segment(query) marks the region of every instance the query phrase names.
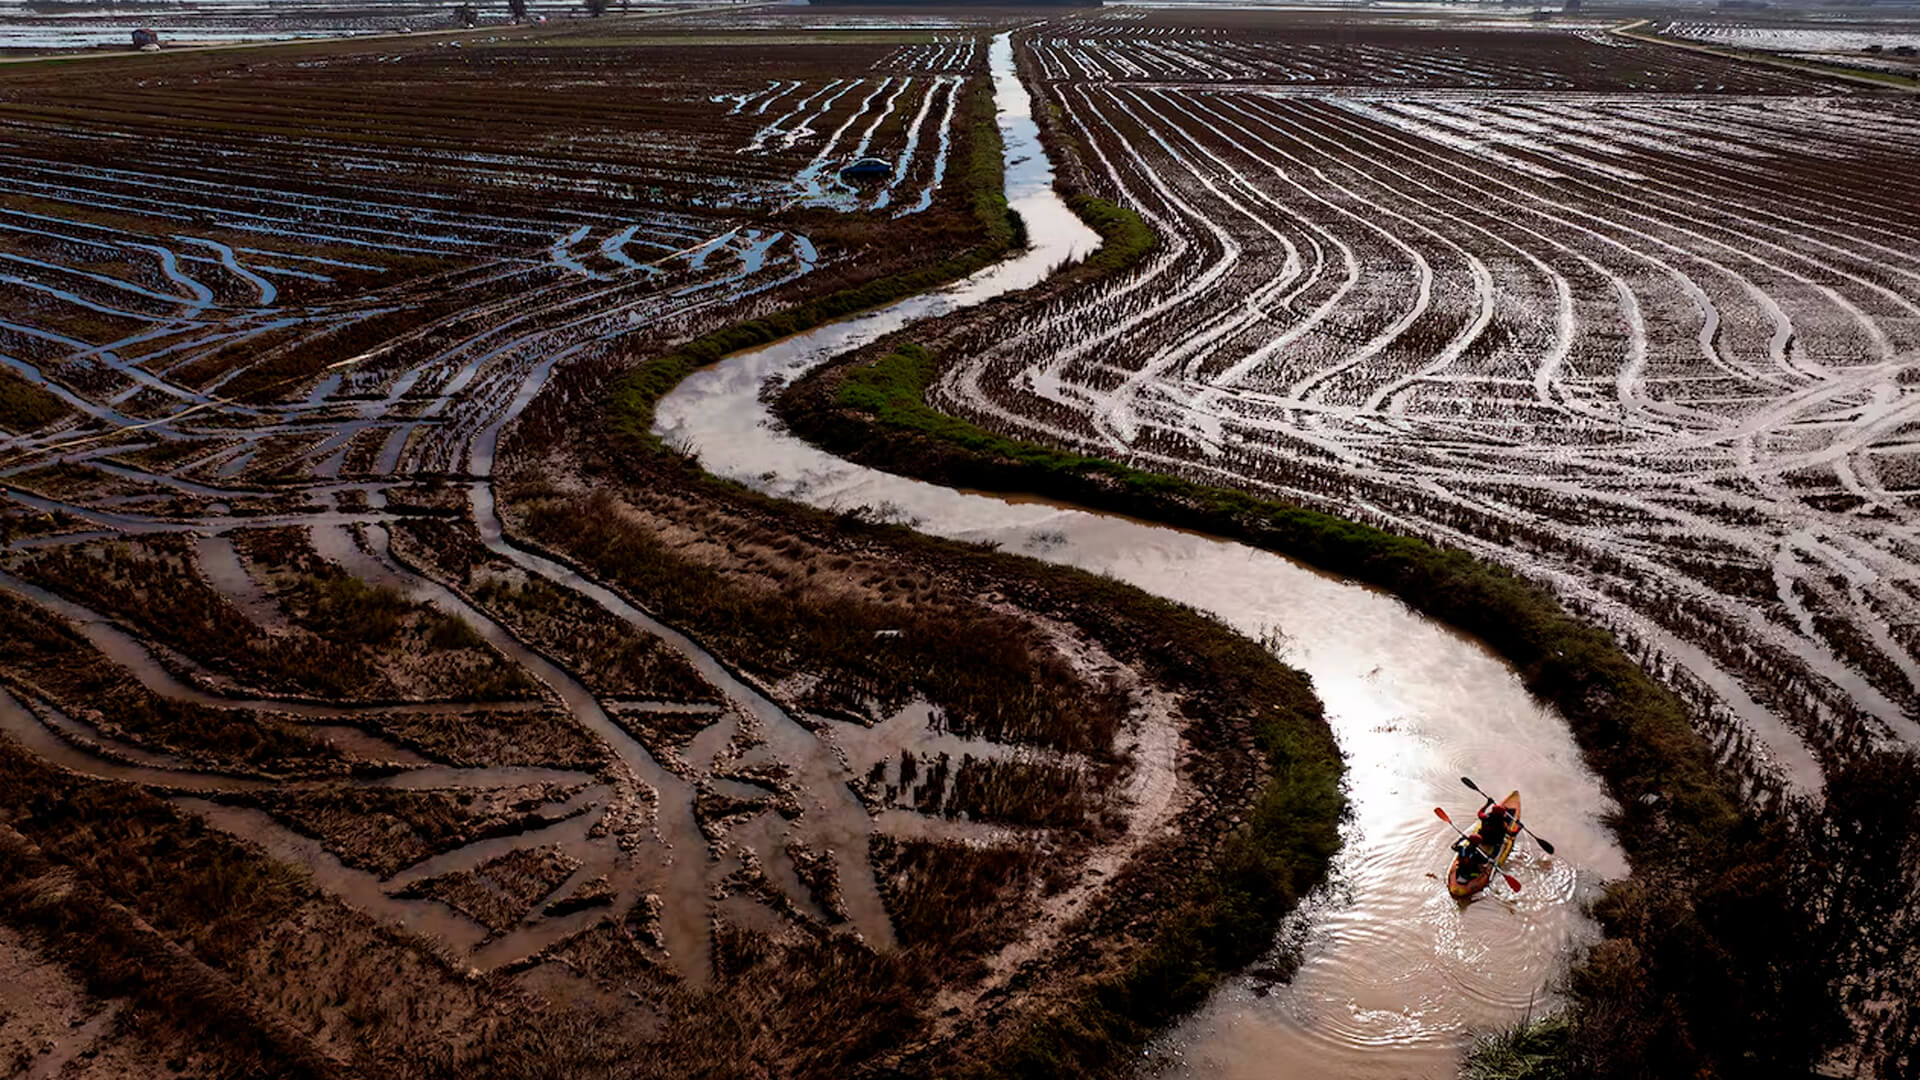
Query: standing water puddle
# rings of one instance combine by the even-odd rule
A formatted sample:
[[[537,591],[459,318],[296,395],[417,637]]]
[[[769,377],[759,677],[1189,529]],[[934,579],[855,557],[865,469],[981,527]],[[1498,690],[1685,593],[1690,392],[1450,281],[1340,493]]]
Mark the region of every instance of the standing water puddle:
[[[659,405],[659,431],[696,448],[706,469],[818,507],[883,507],[927,534],[984,542],[1117,578],[1216,615],[1242,632],[1274,640],[1286,661],[1310,672],[1347,759],[1353,813],[1333,883],[1293,920],[1303,959],[1293,980],[1263,995],[1245,978],[1230,981],[1207,1006],[1162,1039],[1155,1055],[1167,1075],[1270,1076],[1295,1072],[1362,1077],[1452,1076],[1472,1035],[1538,1011],[1568,949],[1595,933],[1578,902],[1603,879],[1625,874],[1625,860],[1600,823],[1611,804],[1582,762],[1561,717],[1528,694],[1510,668],[1478,644],[1416,614],[1395,599],[1244,546],[1133,521],[1030,501],[964,493],[847,464],[769,426],[759,390],[900,328],[1041,281],[1057,264],[1086,255],[1098,242],[1057,197],[1005,34],[990,49],[1007,160],[1007,196],[1029,226],[1032,250],[953,286],[739,356],[690,378]],[[1517,897],[1486,895],[1461,910],[1441,884],[1450,835],[1431,813],[1437,804],[1468,815],[1477,800],[1458,783],[1464,773],[1491,789],[1525,792],[1528,823],[1558,846],[1551,860],[1524,842],[1511,867],[1525,887]]]

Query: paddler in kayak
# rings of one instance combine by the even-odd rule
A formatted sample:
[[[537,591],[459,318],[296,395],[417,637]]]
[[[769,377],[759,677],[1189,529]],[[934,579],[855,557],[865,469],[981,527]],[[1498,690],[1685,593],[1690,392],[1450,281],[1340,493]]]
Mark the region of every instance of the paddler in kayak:
[[[1513,820],[1506,806],[1495,802],[1489,797],[1477,813],[1480,823],[1472,834],[1459,837],[1454,843],[1453,850],[1464,857],[1473,870],[1481,870],[1505,841],[1508,825]]]
[[[1452,847],[1462,865],[1463,876],[1474,876],[1484,871],[1486,865],[1492,859],[1480,845],[1477,836],[1462,836],[1455,841]]]
[[[1511,822],[1517,833],[1517,819],[1505,803],[1497,803],[1488,795],[1477,814],[1481,824],[1476,830],[1476,839],[1484,848],[1495,849],[1506,836]],[[1515,792],[1510,798],[1517,804],[1519,795]]]
[[[1457,853],[1446,877],[1450,894],[1463,901],[1479,893],[1497,872],[1514,892],[1521,890],[1518,879],[1501,871],[1511,853],[1519,832],[1525,828],[1548,855],[1555,853],[1553,845],[1528,829],[1520,820],[1520,797],[1517,790],[1498,803],[1465,776],[1461,782],[1486,800],[1478,812],[1479,821],[1473,834],[1462,833],[1443,808],[1435,807],[1435,814],[1460,834],[1452,849]]]
[[[1447,877],[1449,893],[1458,899],[1467,899],[1484,889],[1510,856],[1515,839],[1521,827],[1519,819],[1520,799],[1517,791],[1497,803],[1489,795],[1477,814],[1478,824],[1473,834],[1462,833],[1453,846],[1456,855]],[[1519,891],[1519,882],[1512,875],[1499,874],[1514,891]],[[1436,812],[1451,825],[1452,820],[1436,807]]]

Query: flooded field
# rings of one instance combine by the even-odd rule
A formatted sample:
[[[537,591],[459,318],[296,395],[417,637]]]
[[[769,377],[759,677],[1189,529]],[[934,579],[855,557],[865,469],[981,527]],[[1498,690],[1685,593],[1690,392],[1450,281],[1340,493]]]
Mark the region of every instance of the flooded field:
[[[979,628],[995,668],[904,690],[869,673],[873,636],[843,664],[730,643],[726,660],[590,574],[511,537],[494,485],[500,436],[558,373],[606,372],[623,354],[963,250],[972,222],[947,178],[978,167],[974,132],[994,125],[983,40],[891,35],[768,49],[750,39],[613,43],[555,29],[535,41],[333,43],[316,52],[191,53],[8,71],[0,185],[0,490],[6,539],[0,742],[18,786],[105,782],[145,794],[153,829],[224,837],[251,874],[298,874],[316,910],[260,914],[285,932],[221,945],[247,954],[267,940],[305,941],[303,957],[249,968],[266,994],[330,995],[316,964],[426,962],[431,970],[345,994],[407,996],[382,1022],[408,1031],[440,1007],[526,1012],[549,994],[569,1009],[615,998],[631,1010],[625,1036],[693,1069],[736,1048],[687,1036],[707,1010],[761,1009],[775,1026],[812,1023],[813,1012],[741,988],[827,980],[853,1009],[860,992],[899,1002],[848,1020],[880,1024],[929,1000],[928,951],[991,946],[1026,924],[1036,847],[1049,851],[1059,892],[1096,852],[1121,869],[1137,802],[1142,829],[1173,814],[1158,758],[1109,798],[1091,780],[1134,771],[1112,725],[1162,743],[1169,710],[1129,667],[1074,628],[1011,609],[988,612],[899,561],[878,560],[888,586]],[[974,714],[1019,692],[1060,732],[1011,737]],[[858,188],[837,175],[843,159],[876,154],[894,163],[886,181]],[[957,887],[962,916],[904,921],[922,896]],[[1036,811],[1020,780],[1031,775],[1085,798]],[[837,611],[891,621],[901,604],[836,596]],[[867,217],[917,245],[877,254]],[[153,125],[166,132],[124,147],[115,132]],[[363,1062],[385,1052],[376,1040],[337,1050]],[[659,1009],[684,1018],[661,1034],[645,1021]],[[536,99],[538,123],[498,124]],[[984,859],[1000,876],[964,892]],[[775,1056],[811,1052],[786,1038]]]
[[[366,5],[348,8],[322,4],[197,3],[190,6],[89,6],[55,7],[9,2],[0,5],[0,58],[89,50],[125,50],[133,47],[132,31],[149,28],[158,34],[164,47],[327,38],[421,29],[448,29],[456,25],[445,9],[415,4]]]
[[[1789,786],[1814,791],[1826,767],[1875,747],[1920,741],[1920,667],[1916,666],[1912,359],[1920,313],[1908,169],[1920,115],[1914,98],[1594,32],[1523,27],[1408,30],[1382,20],[1363,31],[1302,15],[1297,23],[1151,14],[1105,16],[1033,37],[1033,63],[1074,137],[1089,143],[1092,187],[1143,214],[1163,241],[1148,262],[1124,276],[1054,299],[1016,334],[985,326],[956,341],[933,403],[991,426],[1210,481],[1243,485],[1438,539],[1525,570],[1674,668],[1673,682],[1748,729],[1756,754]]]
[[[1669,813],[1594,773],[1594,742],[1493,651],[1387,595],[1256,548],[1128,517],[914,481],[835,458],[772,420],[779,389],[892,335],[925,333],[944,359],[932,404],[1006,432],[1325,507],[1513,563],[1614,628],[1687,700],[1756,796],[1815,791],[1838,768],[1912,734],[1906,370],[1918,326],[1897,164],[1920,120],[1906,98],[1618,36],[1603,23],[1393,10],[1360,20],[1295,11],[819,10],[777,5],[247,50],[175,51],[0,69],[0,896],[0,974],[32,981],[41,1004],[0,1020],[0,1064],[98,1059],[133,1077],[273,1071],[302,1076],[949,1074],[975,1062],[1081,1062],[1146,1076],[1450,1077],[1479,1035],[1561,1007],[1559,977],[1603,932],[1587,907],[1636,872],[1611,828]],[[1432,811],[1472,814],[1463,778],[1525,796],[1528,826],[1506,885],[1459,905],[1442,884],[1452,835]],[[387,32],[444,11],[210,7],[163,27],[169,42]],[[1088,987],[1128,985],[1171,949],[1198,992],[1129,1034]],[[1158,243],[1117,274],[1080,273],[1101,242],[1061,189],[1137,210]],[[127,14],[0,14],[0,48],[113,44]],[[41,1036],[60,1007],[83,1019],[59,1040]],[[1066,1029],[1116,1028],[1069,1050]],[[1799,188],[1761,201],[1769,173]]]

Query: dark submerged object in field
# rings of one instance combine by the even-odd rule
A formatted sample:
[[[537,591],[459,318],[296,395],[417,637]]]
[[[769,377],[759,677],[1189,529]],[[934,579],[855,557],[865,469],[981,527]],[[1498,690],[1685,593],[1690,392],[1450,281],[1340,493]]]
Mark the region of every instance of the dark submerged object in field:
[[[136,49],[141,49],[148,46],[159,47],[160,39],[156,31],[146,28],[132,30],[131,37],[132,46]]]
[[[840,170],[840,176],[843,180],[854,181],[887,178],[893,175],[893,166],[884,159],[873,157],[860,158]]]

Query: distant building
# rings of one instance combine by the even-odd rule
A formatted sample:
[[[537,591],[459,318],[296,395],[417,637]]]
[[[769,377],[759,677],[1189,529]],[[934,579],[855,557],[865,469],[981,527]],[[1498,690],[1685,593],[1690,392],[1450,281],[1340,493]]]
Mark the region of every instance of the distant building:
[[[893,173],[893,166],[883,158],[867,157],[855,161],[840,170],[841,179],[849,181],[859,181],[891,177]]]
[[[159,48],[160,40],[158,33],[152,29],[142,28],[133,30],[131,36],[132,46],[137,49]]]

